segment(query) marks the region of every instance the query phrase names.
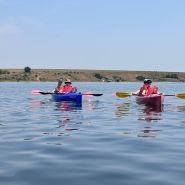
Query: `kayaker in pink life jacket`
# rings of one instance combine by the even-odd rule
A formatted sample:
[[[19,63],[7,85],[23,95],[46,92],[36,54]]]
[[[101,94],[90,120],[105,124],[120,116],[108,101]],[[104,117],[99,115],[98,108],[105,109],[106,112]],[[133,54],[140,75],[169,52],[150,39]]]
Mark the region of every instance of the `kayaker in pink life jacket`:
[[[152,82],[153,81],[149,79],[145,79],[144,81],[144,85],[140,88],[141,89],[133,93],[133,95],[146,96],[153,94],[160,94],[160,93],[157,86],[151,86]]]
[[[77,88],[72,86],[71,84],[72,84],[70,79],[66,79],[65,84],[63,87],[63,93],[68,93],[77,92]]]
[[[59,78],[57,86],[54,90],[53,92],[56,93],[63,93],[63,84],[62,86],[63,81],[64,80],[60,79]]]

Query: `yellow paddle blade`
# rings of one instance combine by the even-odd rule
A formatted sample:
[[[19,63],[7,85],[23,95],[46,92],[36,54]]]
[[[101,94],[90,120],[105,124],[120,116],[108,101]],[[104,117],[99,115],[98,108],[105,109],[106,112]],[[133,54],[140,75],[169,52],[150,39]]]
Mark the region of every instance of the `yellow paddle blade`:
[[[131,96],[133,94],[126,92],[116,92],[116,96],[120,98],[125,98]]]
[[[179,94],[174,95],[179,98],[185,99],[185,93],[181,93]]]

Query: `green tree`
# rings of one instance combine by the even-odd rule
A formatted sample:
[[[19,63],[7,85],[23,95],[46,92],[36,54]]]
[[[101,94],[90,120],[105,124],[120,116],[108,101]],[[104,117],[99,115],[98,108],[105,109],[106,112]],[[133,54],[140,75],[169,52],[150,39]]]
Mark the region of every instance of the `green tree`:
[[[178,75],[176,74],[169,74],[165,76],[167,77],[165,78],[171,78],[178,79]]]
[[[0,69],[0,75],[4,74],[8,74],[10,73],[6,70],[4,70]]]
[[[24,72],[27,73],[31,73],[31,68],[27,66],[27,67],[24,68]]]
[[[96,78],[102,80],[100,79],[104,78],[101,74],[97,73],[94,74],[94,75]]]
[[[140,81],[142,81],[146,78],[143,76],[137,76],[136,79]]]

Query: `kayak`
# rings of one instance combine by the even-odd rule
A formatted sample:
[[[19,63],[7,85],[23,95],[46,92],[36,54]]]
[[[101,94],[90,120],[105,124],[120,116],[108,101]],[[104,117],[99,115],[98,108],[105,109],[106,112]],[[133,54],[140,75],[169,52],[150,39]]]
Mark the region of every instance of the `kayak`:
[[[164,101],[164,95],[160,94],[151,94],[153,95],[145,96],[136,96],[136,103],[141,104],[156,106],[162,105]]]
[[[71,101],[81,104],[82,102],[82,94],[80,93],[58,93],[54,94],[51,94],[53,100],[58,102],[61,101]]]

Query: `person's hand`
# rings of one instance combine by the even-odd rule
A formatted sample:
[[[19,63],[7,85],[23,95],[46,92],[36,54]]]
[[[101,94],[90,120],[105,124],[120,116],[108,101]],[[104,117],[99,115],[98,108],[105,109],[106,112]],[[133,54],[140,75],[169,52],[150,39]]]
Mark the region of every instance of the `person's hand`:
[[[77,87],[73,87],[72,92],[77,92]]]

